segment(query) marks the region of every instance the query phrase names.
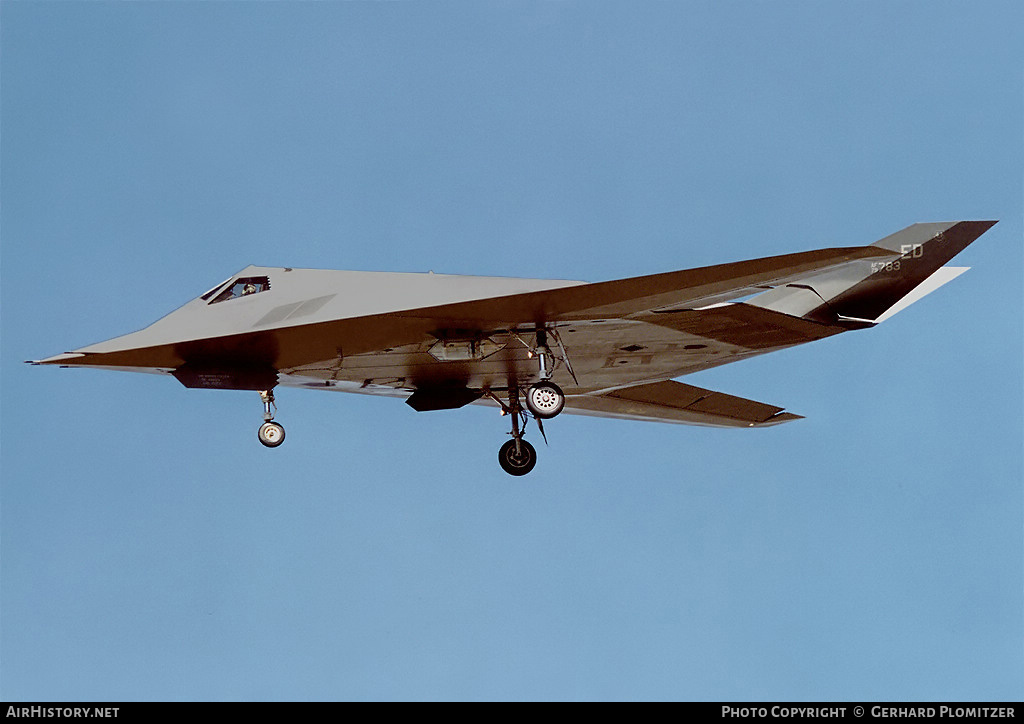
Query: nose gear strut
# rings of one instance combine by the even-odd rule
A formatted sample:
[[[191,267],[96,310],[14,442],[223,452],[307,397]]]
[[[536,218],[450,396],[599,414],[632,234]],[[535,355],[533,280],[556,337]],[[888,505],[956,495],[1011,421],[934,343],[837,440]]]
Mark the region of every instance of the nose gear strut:
[[[259,391],[260,396],[264,406],[264,422],[260,427],[258,431],[258,439],[264,446],[272,448],[276,447],[282,444],[285,438],[285,431],[283,426],[278,423],[273,421],[276,406],[272,389]]]

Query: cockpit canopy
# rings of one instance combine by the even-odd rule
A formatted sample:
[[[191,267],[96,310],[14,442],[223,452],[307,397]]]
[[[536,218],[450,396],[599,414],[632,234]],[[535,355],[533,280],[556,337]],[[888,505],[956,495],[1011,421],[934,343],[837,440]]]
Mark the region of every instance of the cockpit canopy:
[[[269,276],[253,276],[251,277],[240,277],[220,285],[201,296],[202,300],[208,300],[210,305],[270,290]]]

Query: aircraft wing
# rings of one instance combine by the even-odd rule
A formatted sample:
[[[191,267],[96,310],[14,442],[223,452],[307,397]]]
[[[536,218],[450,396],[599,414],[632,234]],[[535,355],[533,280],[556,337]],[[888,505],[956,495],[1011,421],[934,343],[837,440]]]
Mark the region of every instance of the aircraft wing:
[[[784,412],[782,408],[670,380],[625,388],[594,396],[568,396],[564,412],[577,414],[624,419],[722,427],[766,427],[802,418],[802,416]]]
[[[341,349],[346,357],[422,343],[440,331],[483,332],[570,321],[623,318],[650,310],[717,303],[745,296],[816,273],[820,273],[863,261],[898,258],[898,253],[869,246],[818,250],[679,271],[594,283],[520,280],[530,291],[496,294],[496,279],[486,278],[291,270],[251,267],[244,272],[265,274],[274,281],[265,301],[255,294],[255,302],[216,304],[197,299],[144,330],[43,360],[38,363],[97,367],[178,369],[185,365],[228,368],[238,366],[283,370],[335,359]],[[414,304],[408,289],[414,281],[421,284],[436,283],[420,299],[443,298],[443,303]]]
[[[478,298],[431,306],[412,307],[364,317],[336,319],[260,332],[269,339],[259,346],[273,349],[276,357],[272,364],[277,370],[291,369],[336,357],[340,348],[347,358],[436,340],[439,334],[448,331],[465,334],[484,333],[579,321],[584,322],[604,319],[621,320],[650,310],[697,306],[739,298],[804,276],[866,261],[897,258],[899,253],[870,247],[825,249],[680,271],[594,283],[568,283],[560,287],[494,297],[486,288],[479,289]],[[219,345],[235,343],[229,339],[217,341]],[[195,346],[205,350],[205,344],[199,341]],[[240,338],[238,348],[247,346]]]
[[[730,301],[775,286],[865,260],[897,259],[900,253],[871,246],[823,249],[685,270],[600,282],[582,284],[522,294],[493,297],[453,304],[397,312],[394,316],[405,318],[429,318],[437,322],[471,323],[475,326],[517,326],[542,322],[590,320],[604,318],[622,319],[645,311],[684,306],[692,307]]]

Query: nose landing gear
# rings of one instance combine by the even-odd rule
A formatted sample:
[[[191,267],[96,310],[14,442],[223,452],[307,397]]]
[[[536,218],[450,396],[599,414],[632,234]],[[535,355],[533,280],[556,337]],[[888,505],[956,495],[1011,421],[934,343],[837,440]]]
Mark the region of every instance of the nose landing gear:
[[[264,423],[259,427],[258,434],[258,439],[265,446],[271,448],[277,447],[283,443],[285,438],[285,431],[282,425],[273,421],[275,406],[273,389],[258,392],[264,405]]]
[[[272,448],[281,445],[285,438],[285,430],[281,424],[270,421],[262,423],[258,431],[258,436],[259,440],[264,446]]]

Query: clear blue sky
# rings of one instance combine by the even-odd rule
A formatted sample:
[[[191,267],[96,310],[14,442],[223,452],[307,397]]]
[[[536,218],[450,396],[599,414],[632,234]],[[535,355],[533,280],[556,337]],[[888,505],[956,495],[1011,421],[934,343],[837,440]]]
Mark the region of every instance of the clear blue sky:
[[[0,697],[7,700],[258,699],[1020,699],[1024,690],[1022,603],[1022,219],[1024,18],[1019,2],[337,3],[5,3],[0,4],[2,243],[2,508],[0,512]],[[283,390],[278,398],[287,444],[267,451],[255,440],[262,409],[255,393],[187,390],[171,378],[26,366],[21,363],[141,328],[248,264],[601,280],[831,246],[867,244],[918,220],[1001,219],[955,262],[973,270],[881,326],[692,376],[687,382],[788,407],[808,419],[766,431],[716,430],[563,416],[547,425],[550,442],[531,476],[513,480],[495,464],[506,423],[488,408],[418,415],[399,401]]]

